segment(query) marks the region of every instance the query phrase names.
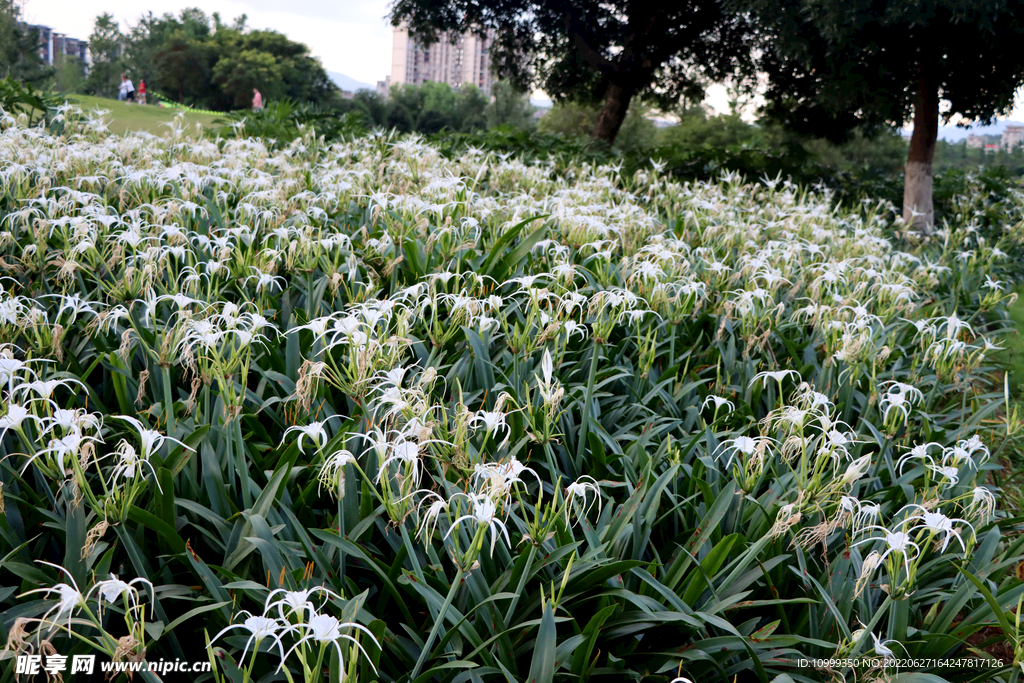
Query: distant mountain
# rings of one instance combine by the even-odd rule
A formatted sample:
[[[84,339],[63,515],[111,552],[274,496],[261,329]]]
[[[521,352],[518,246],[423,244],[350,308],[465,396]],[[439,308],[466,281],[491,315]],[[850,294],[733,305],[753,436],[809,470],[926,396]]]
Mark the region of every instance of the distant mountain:
[[[329,72],[328,70],[327,74],[341,90],[354,92],[363,89],[375,90],[376,86],[364,82],[358,81],[350,77],[338,72]]]
[[[953,143],[966,139],[970,135],[1002,135],[1002,134],[1007,125],[1024,125],[1024,124],[1014,121],[997,121],[988,126],[974,125],[968,128],[964,128],[956,126],[940,126],[938,133],[938,138]],[[912,127],[901,131],[905,136],[909,136],[912,131]]]

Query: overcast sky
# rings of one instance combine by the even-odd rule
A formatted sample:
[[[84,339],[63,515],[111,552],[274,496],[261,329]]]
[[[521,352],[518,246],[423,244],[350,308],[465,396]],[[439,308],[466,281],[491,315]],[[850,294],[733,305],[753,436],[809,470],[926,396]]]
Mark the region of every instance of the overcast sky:
[[[25,18],[31,23],[43,24],[76,38],[88,39],[97,15],[109,11],[119,20],[123,28],[135,24],[144,12],[151,11],[155,14],[176,13],[188,7],[200,6],[208,15],[218,11],[225,22],[243,14],[248,15],[248,26],[255,28],[271,28],[309,46],[313,54],[320,58],[326,70],[342,73],[359,81],[373,85],[390,73],[392,40],[391,28],[385,18],[390,0],[22,0]],[[713,87],[709,93],[708,103],[719,112],[726,107],[725,89]],[[1018,105],[1009,118],[1024,122],[1024,102],[1019,98]]]

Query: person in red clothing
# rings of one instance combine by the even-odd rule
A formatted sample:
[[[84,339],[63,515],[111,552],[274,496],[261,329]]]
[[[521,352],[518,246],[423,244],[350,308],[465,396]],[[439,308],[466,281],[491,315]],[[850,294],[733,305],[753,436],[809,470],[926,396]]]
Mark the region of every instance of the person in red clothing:
[[[141,79],[137,90],[136,97],[137,104],[146,105],[146,84],[144,80],[145,79]]]

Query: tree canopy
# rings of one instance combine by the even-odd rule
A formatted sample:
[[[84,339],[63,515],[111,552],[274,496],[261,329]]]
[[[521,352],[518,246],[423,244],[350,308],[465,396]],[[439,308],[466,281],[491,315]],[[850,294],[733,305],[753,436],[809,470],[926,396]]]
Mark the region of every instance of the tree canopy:
[[[555,99],[602,104],[591,134],[611,143],[622,125],[631,101],[638,97],[669,105],[684,97],[701,99],[704,84],[733,75],[752,74],[754,34],[745,14],[726,12],[718,2],[687,0],[671,3],[657,3],[645,0],[393,0],[390,17],[394,25],[407,25],[413,36],[426,43],[457,33],[495,29],[496,37],[490,55],[498,73],[523,92],[539,86]]]
[[[856,128],[867,130],[900,125],[912,119],[915,127],[907,159],[904,219],[928,230],[932,223],[931,170],[940,115],[948,121],[955,115],[966,121],[988,122],[1012,109],[1015,91],[1024,83],[1024,52],[1019,48],[1024,29],[1024,9],[1020,2],[1002,0],[729,0],[728,8],[756,19],[762,39],[760,67],[767,76],[766,113],[796,131],[842,141]],[[941,101],[949,104],[939,112]]]
[[[109,95],[116,91],[121,71],[127,71],[135,83],[144,78],[148,89],[192,106],[222,111],[247,107],[251,101],[253,88],[258,88],[266,99],[290,99],[296,102],[330,103],[341,95],[319,61],[309,53],[309,48],[275,31],[249,29],[244,14],[228,25],[215,13],[210,16],[194,7],[177,14],[145,15],[124,35],[110,15],[99,16],[91,41],[94,63],[88,83],[97,94]]]
[[[38,31],[26,28],[19,24],[21,17],[20,7],[11,0],[0,0],[0,78],[11,78],[28,83],[38,83],[52,76],[54,71],[45,64],[39,54],[40,42]]]

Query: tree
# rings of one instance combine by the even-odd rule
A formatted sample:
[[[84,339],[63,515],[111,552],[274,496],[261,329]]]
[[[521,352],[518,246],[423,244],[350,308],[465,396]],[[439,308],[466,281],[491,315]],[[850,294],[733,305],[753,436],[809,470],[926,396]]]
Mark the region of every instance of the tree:
[[[486,112],[487,126],[492,128],[502,125],[506,125],[514,128],[525,129],[533,126],[533,108],[525,94],[517,91],[511,84],[505,81],[498,81],[492,85],[491,90],[492,100],[487,107]]]
[[[37,84],[46,80],[53,74],[53,70],[46,66],[40,55],[40,38],[37,30],[24,28],[20,23],[21,15],[20,7],[11,0],[0,0],[0,78],[10,77],[23,82]]]
[[[1010,0],[879,0],[875,2],[843,0],[730,0],[730,8],[760,22],[765,40],[761,65],[768,78],[766,114],[798,131],[835,140],[845,139],[854,128],[869,131],[914,120],[905,169],[903,217],[908,224],[928,233],[933,227],[932,172],[940,114],[948,121],[957,114],[967,121],[988,122],[1012,108],[1014,93],[1024,82],[1024,52],[1019,48],[1024,29],[1024,5]],[[948,109],[939,112],[942,101],[948,102]]]
[[[670,4],[644,0],[395,0],[390,15],[393,25],[407,25],[412,35],[427,44],[455,33],[497,31],[490,55],[499,75],[508,79],[519,89],[526,92],[539,85],[555,99],[601,104],[591,135],[609,143],[613,142],[635,97],[642,97],[669,108],[683,96],[702,97],[704,83],[734,74],[752,74],[754,35],[744,14],[726,12],[714,0],[679,0]]]
[[[352,100],[346,100],[355,104],[358,110],[362,112],[364,116],[366,124],[372,126],[381,126],[385,125],[387,118],[387,103],[386,99],[373,90],[362,89],[356,92]]]
[[[596,107],[570,102],[563,103],[555,103],[538,121],[537,126],[538,132],[559,134],[570,138],[582,136],[592,131],[597,115]]]
[[[167,37],[154,56],[154,65],[158,78],[157,85],[150,88],[165,87],[178,96],[178,102],[185,103],[186,97],[194,105],[209,91],[208,84],[210,79],[209,52],[207,45],[192,37],[185,30],[177,29]]]
[[[474,85],[466,82],[458,90],[456,94],[454,112],[454,128],[460,132],[469,132],[486,129],[487,125],[486,111],[488,104],[488,98]]]
[[[79,93],[85,90],[85,66],[79,57],[72,55],[61,55],[55,70],[54,85],[57,91],[64,93]]]
[[[275,87],[280,87],[280,97],[286,97],[299,102],[323,102],[329,100],[338,89],[317,59],[311,56],[306,45],[292,41],[283,34],[268,30],[254,30],[250,32],[238,32],[237,49],[256,52],[269,55],[273,58],[280,76],[280,86],[267,87],[272,93]],[[230,51],[221,58],[231,56]],[[223,35],[222,29],[218,34]]]
[[[408,84],[398,84],[391,87],[389,96],[386,120],[386,127],[395,129],[401,132],[411,132],[415,130],[420,113],[423,109],[423,94],[420,87]]]
[[[334,104],[337,90],[318,60],[310,55],[308,48],[275,31],[249,29],[245,14],[226,24],[216,12],[209,16],[199,8],[187,8],[176,14],[146,14],[123,36],[109,15],[99,17],[93,39],[93,56],[98,57],[99,69],[91,80],[94,89],[105,95],[115,91],[120,71],[127,70],[134,81],[145,78],[149,92],[173,96],[181,102],[219,111],[248,107],[252,99],[252,88],[257,86],[267,99],[289,98],[300,104],[310,102]]]
[[[125,38],[112,14],[105,13],[96,18],[94,30],[89,39],[89,48],[92,59],[87,85],[92,92],[102,96],[111,96],[117,93],[120,83],[120,74],[125,70],[125,63],[122,56],[122,45]]]
[[[230,98],[233,108],[239,109],[251,106],[254,88],[259,89],[265,100],[280,98],[284,90],[280,67],[271,54],[254,50],[243,50],[237,53],[226,55],[219,60],[213,70],[213,79],[221,88],[225,95]]]
[[[167,13],[158,17],[148,12],[131,28],[126,40],[125,60],[129,72],[135,81],[145,79],[149,92],[165,94],[177,94],[180,102],[186,95],[195,101],[207,97],[210,91],[209,76],[211,67],[209,50],[205,50],[200,61],[196,61],[193,51],[208,45],[211,34],[210,20],[200,9],[184,9],[178,16]],[[190,77],[186,74],[184,80],[180,78],[182,69],[195,68],[196,72]],[[171,55],[172,52],[185,52],[189,55],[178,54]],[[168,68],[176,73],[170,75],[166,72]],[[173,40],[177,45],[169,45]]]

